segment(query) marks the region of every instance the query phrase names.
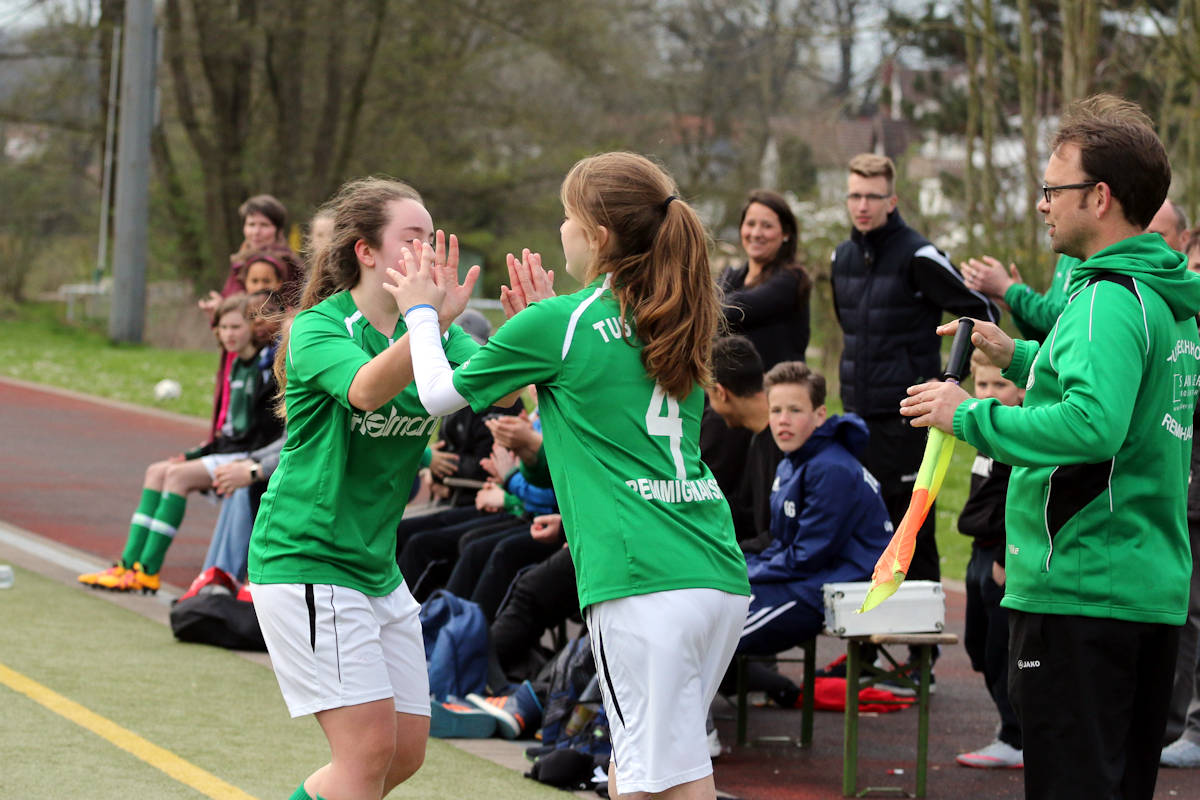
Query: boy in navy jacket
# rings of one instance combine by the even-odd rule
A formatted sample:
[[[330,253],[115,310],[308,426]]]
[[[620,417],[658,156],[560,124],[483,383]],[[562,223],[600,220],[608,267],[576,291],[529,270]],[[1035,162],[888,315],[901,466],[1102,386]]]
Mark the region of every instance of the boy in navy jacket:
[[[877,481],[858,460],[868,441],[868,428],[856,414],[827,417],[825,378],[801,362],[781,362],[765,375],[771,434],[785,456],[778,466],[771,496],[771,543],[762,553],[746,555],[752,599],[737,652],[760,655],[779,653],[817,634],[824,624],[823,583],[868,580],[875,563],[890,539],[893,530]],[[772,698],[788,706],[789,692],[768,691]]]

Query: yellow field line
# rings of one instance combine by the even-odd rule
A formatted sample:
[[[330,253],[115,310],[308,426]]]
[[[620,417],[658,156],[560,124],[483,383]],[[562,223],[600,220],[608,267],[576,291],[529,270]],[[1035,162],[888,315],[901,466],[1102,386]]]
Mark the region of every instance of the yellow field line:
[[[0,663],[0,683],[26,696],[53,712],[90,731],[178,781],[214,800],[256,800],[254,797],[170,752],[13,670]]]

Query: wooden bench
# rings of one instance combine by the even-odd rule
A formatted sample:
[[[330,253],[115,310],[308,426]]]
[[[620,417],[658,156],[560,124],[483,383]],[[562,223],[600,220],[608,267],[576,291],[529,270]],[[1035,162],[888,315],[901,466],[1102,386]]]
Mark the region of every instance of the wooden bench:
[[[940,644],[955,644],[959,641],[955,634],[939,633],[909,634],[893,633],[845,637],[847,644],[846,708],[844,718],[843,797],[859,796],[875,791],[903,793],[898,787],[867,787],[860,792],[857,788],[858,732],[858,689],[885,681],[889,683],[915,689],[918,712],[918,731],[916,777],[916,797],[924,797],[926,792],[930,682],[933,649]],[[896,645],[916,648],[919,678],[914,681],[907,664],[898,663],[887,651],[887,647]],[[862,648],[866,644],[874,645],[889,666],[885,668],[863,663]]]
[[[882,682],[915,689],[918,714],[918,731],[916,777],[916,797],[925,797],[927,777],[929,707],[929,686],[934,646],[958,643],[957,635],[944,633],[903,634],[893,633],[841,637],[846,643],[846,702],[844,724],[843,797],[861,796],[869,792],[904,793],[899,787],[866,787],[860,792],[857,788],[859,689]],[[813,729],[816,659],[816,638],[798,644],[803,651],[803,658],[775,658],[786,663],[804,662],[804,671],[800,747],[811,746]],[[747,700],[747,663],[761,657],[738,655],[735,659],[737,671],[737,745],[743,747],[747,742],[748,705]],[[916,650],[919,679],[913,680],[907,664],[899,662],[886,650],[889,645],[911,647]],[[863,645],[874,645],[888,666],[884,667],[863,663]],[[901,702],[908,705],[913,700],[905,698]],[[826,629],[822,635],[835,635]]]
[[[815,701],[816,643],[815,637],[797,645],[803,650],[803,658],[783,658],[776,656],[763,656],[739,655],[735,656],[736,670],[737,712],[737,746],[744,746],[747,740],[748,706],[747,698],[748,690],[747,664],[751,661],[772,659],[778,662],[804,664],[804,675],[802,689],[802,712],[800,746],[807,747],[811,745],[813,732],[813,720]]]

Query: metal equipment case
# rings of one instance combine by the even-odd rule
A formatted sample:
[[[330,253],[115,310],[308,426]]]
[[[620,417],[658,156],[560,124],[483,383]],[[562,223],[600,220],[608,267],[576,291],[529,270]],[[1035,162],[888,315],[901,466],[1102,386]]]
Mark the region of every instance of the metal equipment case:
[[[843,637],[890,633],[909,633],[942,632],[945,626],[945,600],[941,584],[933,581],[914,580],[902,583],[896,593],[872,610],[862,614],[856,613],[861,606],[870,586],[870,582],[850,582],[828,583],[823,586],[825,613],[825,628],[833,635]]]

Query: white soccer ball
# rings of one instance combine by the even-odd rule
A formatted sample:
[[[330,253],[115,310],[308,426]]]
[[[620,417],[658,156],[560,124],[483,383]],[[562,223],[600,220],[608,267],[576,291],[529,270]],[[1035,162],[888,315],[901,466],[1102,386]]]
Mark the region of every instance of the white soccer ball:
[[[159,381],[154,388],[154,396],[156,400],[160,402],[178,399],[181,395],[181,385],[177,381],[168,378]]]

